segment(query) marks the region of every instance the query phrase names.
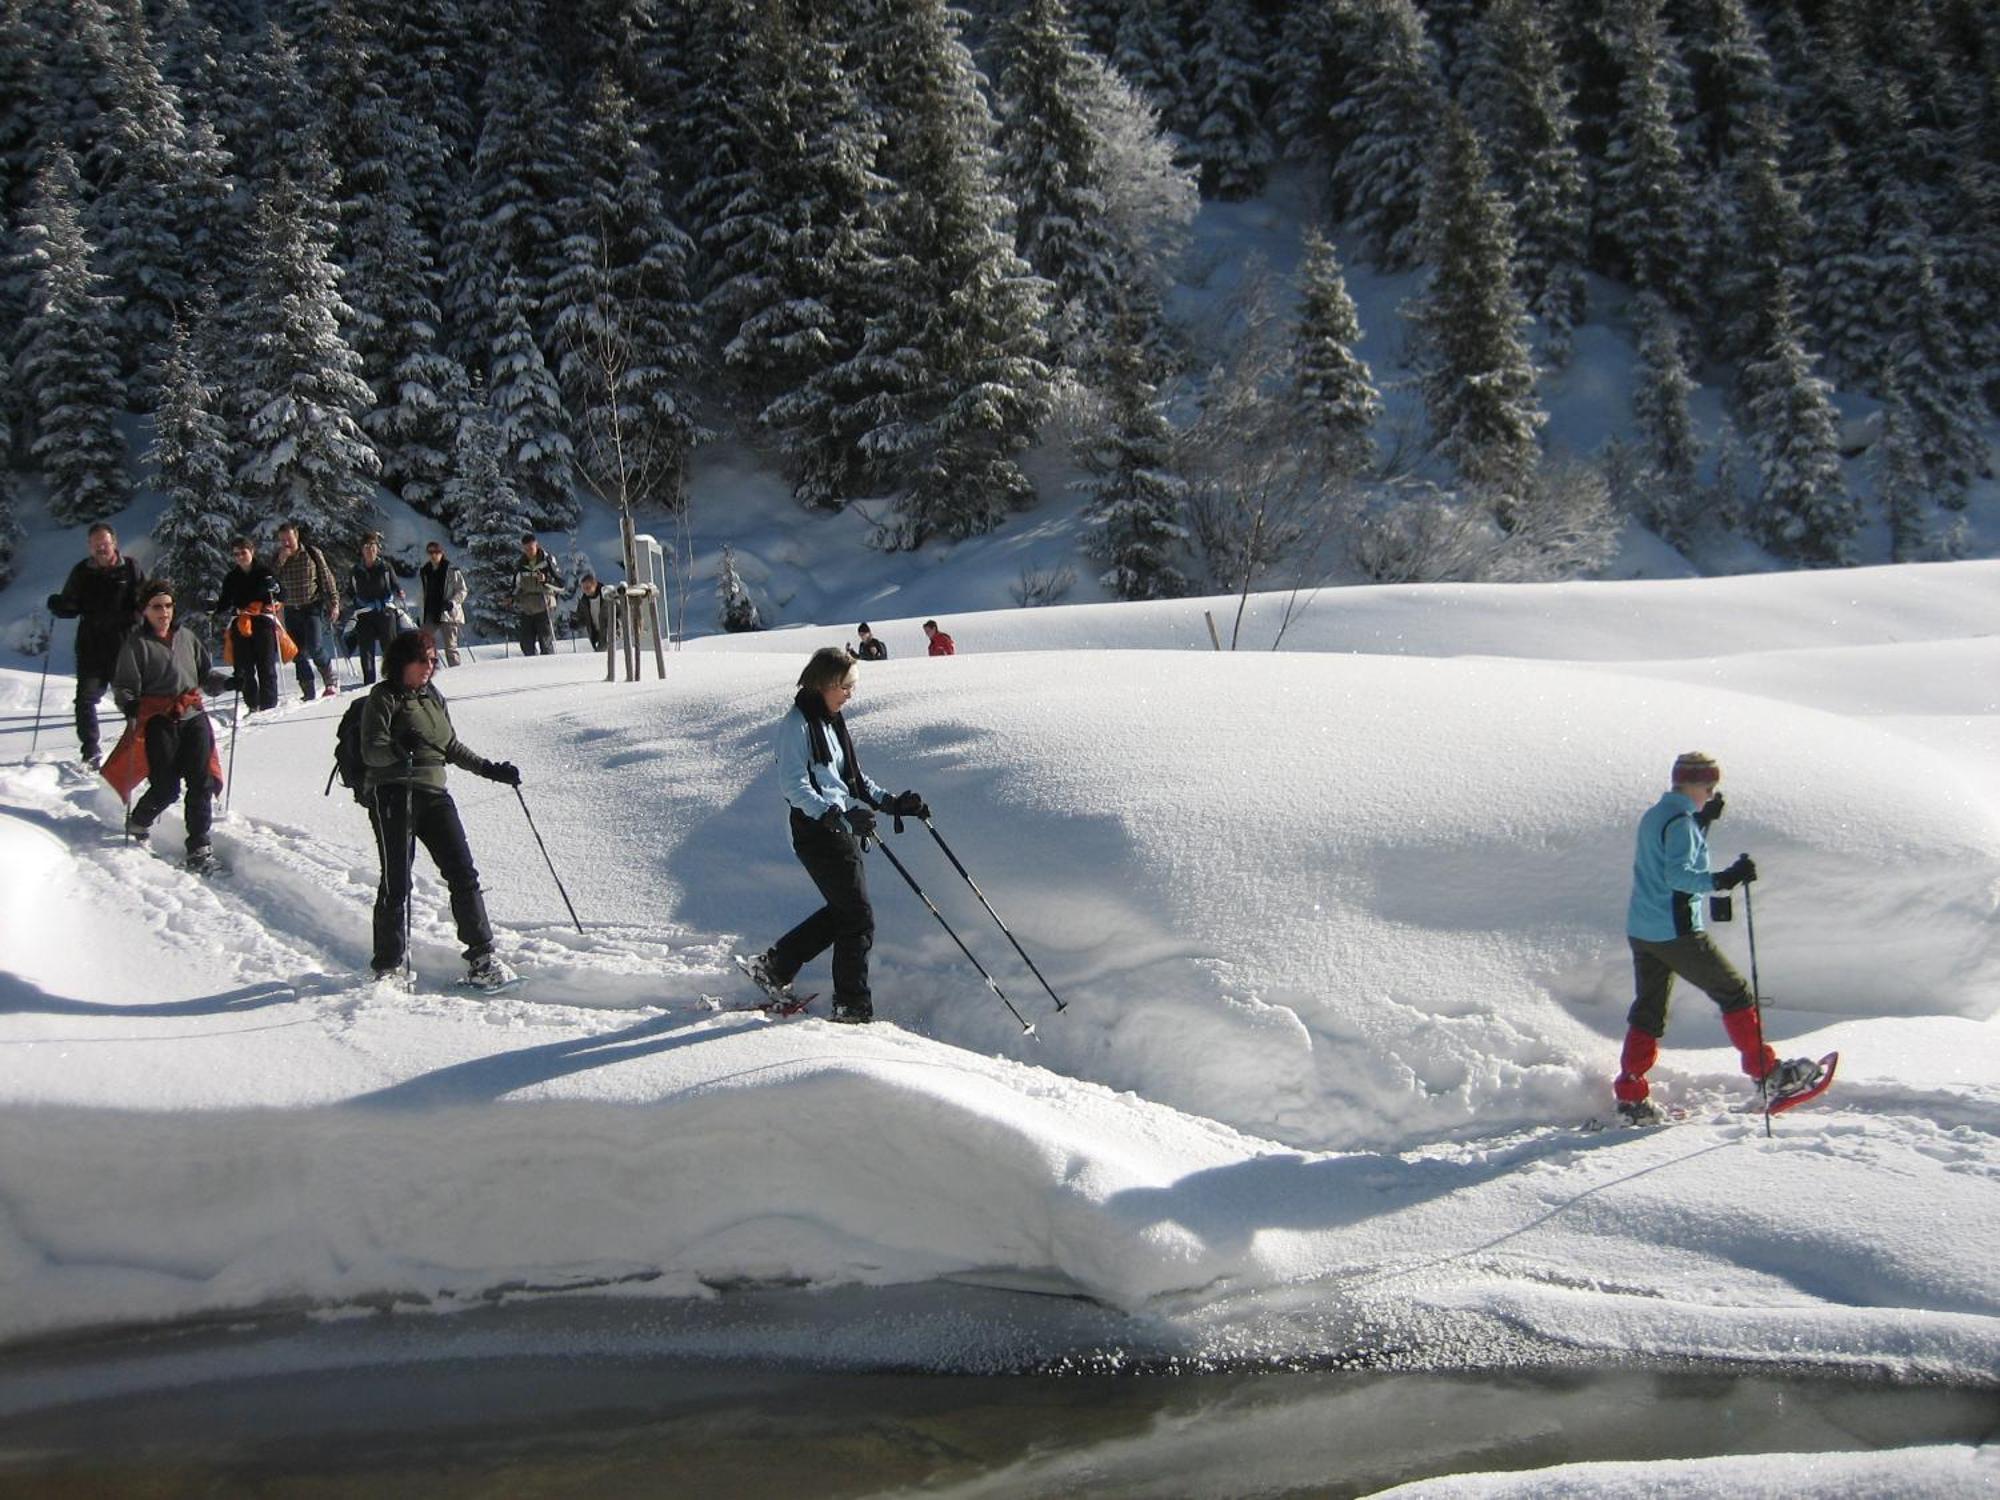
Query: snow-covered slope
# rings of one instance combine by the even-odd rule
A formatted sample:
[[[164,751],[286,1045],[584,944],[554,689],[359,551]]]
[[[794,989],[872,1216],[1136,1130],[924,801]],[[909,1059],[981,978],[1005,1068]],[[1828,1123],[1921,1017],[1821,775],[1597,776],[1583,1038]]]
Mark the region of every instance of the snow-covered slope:
[[[943,834],[1069,1005],[1060,1015],[920,825],[890,846],[1039,1030],[1027,1038],[881,856],[871,856],[879,1020],[870,1031],[704,1011],[703,994],[742,998],[726,953],[764,945],[813,905],[770,780],[770,733],[806,653],[843,629],[703,642],[670,658],[667,681],[605,685],[591,657],[483,662],[445,675],[462,738],[523,765],[528,803],[588,930],[573,930],[513,794],[467,778],[456,785],[506,955],[532,978],[497,1000],[465,996],[436,880],[419,880],[416,997],[361,986],[375,860],[365,820],[341,792],[322,798],[338,702],[286,709],[243,730],[221,843],[236,872],[210,885],[111,838],[117,802],[42,765],[0,773],[6,935],[0,1010],[0,1338],[267,1304],[469,1299],[509,1287],[616,1286],[635,1295],[689,1295],[746,1278],[881,1283],[963,1274],[1084,1292],[1143,1318],[1155,1337],[1217,1352],[1375,1352],[1440,1363],[1494,1362],[1534,1348],[1814,1361],[1981,1379],[2000,1366],[1999,1119],[2000,821],[1991,611],[2000,563],[1832,575],[1507,589],[1355,590],[1319,596],[1274,652],[1212,653],[1200,602],[955,618],[960,657],[923,660],[914,620],[876,621],[895,657],[864,671],[851,721],[872,776],[925,791]],[[1578,1132],[1605,1109],[1630,980],[1621,930],[1632,826],[1680,749],[1718,754],[1731,791],[1717,849],[1755,852],[1758,963],[1782,1051],[1845,1053],[1836,1092],[1764,1133],[1708,1001],[1682,993],[1656,1081],[1692,1118],[1660,1133]],[[1245,639],[1267,647],[1282,600],[1260,599]],[[33,678],[5,675],[2,711],[32,706]],[[1720,939],[1747,968],[1741,923]]]

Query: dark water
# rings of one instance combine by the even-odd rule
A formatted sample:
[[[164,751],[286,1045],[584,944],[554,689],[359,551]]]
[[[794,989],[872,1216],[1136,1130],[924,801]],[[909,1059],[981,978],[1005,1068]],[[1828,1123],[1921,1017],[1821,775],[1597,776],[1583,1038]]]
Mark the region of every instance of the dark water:
[[[0,1365],[0,1497],[203,1496],[417,1497],[820,1496],[1351,1496],[1425,1476],[1585,1461],[1893,1448],[2000,1436],[2000,1392],[1743,1371],[1550,1368],[1516,1374],[1205,1368],[1121,1343],[1131,1326],[1098,1308],[960,1289],[932,1292],[761,1295],[699,1305],[557,1301],[463,1313],[201,1331],[20,1353]]]

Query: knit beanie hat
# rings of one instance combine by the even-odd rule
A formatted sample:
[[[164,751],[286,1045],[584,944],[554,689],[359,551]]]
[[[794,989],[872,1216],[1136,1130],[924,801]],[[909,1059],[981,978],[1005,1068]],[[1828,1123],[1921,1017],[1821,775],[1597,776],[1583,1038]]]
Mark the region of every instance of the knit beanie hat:
[[[1686,752],[1677,757],[1672,770],[1671,785],[1700,784],[1715,785],[1721,778],[1721,769],[1718,762],[1707,754],[1699,752]]]

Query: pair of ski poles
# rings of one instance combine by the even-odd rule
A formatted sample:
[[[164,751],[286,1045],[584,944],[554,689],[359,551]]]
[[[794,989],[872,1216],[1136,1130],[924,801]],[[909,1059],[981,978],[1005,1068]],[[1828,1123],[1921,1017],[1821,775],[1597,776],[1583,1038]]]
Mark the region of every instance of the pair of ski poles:
[[[878,834],[872,839],[920,901],[946,932],[1028,1036],[1036,1035],[1035,1026],[1023,1016],[888,845]],[[938,832],[927,813],[919,818],[938,846],[1048,993],[1058,1012],[1066,1010],[1066,1005],[998,913],[955,853]],[[904,820],[897,815],[894,819],[899,831]]]

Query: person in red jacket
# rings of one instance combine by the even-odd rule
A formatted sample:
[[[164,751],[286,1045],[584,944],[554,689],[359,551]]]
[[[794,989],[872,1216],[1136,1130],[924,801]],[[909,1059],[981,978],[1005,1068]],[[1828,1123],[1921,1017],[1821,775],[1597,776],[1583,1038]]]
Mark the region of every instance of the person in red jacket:
[[[951,636],[939,629],[937,622],[933,620],[925,620],[922,627],[929,639],[928,655],[932,657],[950,656],[955,654],[955,644]]]

